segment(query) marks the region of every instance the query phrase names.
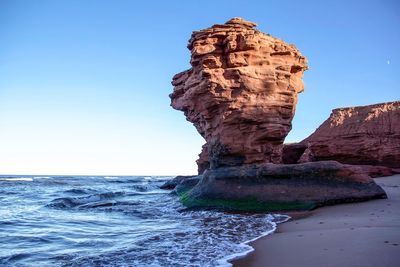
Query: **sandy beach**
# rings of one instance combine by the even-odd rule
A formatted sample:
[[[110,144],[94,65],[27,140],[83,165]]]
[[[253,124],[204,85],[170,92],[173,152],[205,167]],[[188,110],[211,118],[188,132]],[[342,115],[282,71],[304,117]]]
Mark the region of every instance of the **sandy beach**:
[[[399,266],[400,262],[400,175],[388,176],[374,179],[387,193],[389,199],[374,200],[366,202],[326,207],[310,212],[310,216],[290,221],[280,225],[275,233],[250,243],[256,250],[245,257],[232,262],[234,267],[247,266],[274,266],[335,267],[339,266],[364,267],[377,267],[381,266],[390,267]]]

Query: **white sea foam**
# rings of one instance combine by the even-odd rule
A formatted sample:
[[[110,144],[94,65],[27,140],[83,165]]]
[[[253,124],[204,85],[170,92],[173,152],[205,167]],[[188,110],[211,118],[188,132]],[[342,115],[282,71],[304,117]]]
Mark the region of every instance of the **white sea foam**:
[[[259,236],[239,244],[238,247],[242,247],[245,251],[229,255],[219,260],[217,260],[218,267],[231,267],[232,265],[230,262],[236,259],[242,258],[244,257],[255,250],[252,246],[249,245],[250,243],[275,232],[277,228],[277,224],[282,223],[287,221],[292,217],[285,215],[276,214],[275,216],[280,217],[283,219],[278,222],[274,222],[274,216],[269,215],[268,214],[266,219],[272,222],[272,229],[269,230],[264,232]]]
[[[32,178],[22,177],[18,177],[14,178],[0,178],[0,181],[25,181],[32,182],[33,180]]]
[[[178,267],[201,266],[231,266],[230,260],[242,257],[254,250],[249,243],[275,231],[277,223],[287,220],[288,216],[280,215],[254,214],[240,214],[211,211],[192,211],[184,210],[179,198],[158,188],[164,178],[143,177],[135,176],[127,177],[107,176],[110,180],[104,179],[105,176],[87,177],[80,176],[52,179],[48,182],[39,178],[2,176],[0,180],[21,181],[7,184],[7,192],[4,203],[7,211],[20,212],[19,202],[13,200],[20,194],[21,199],[31,198],[23,208],[36,209],[35,194],[40,194],[40,198],[47,197],[47,205],[37,212],[46,212],[41,215],[43,225],[52,228],[50,238],[58,237],[52,233],[60,233],[69,239],[76,239],[77,248],[72,245],[73,249],[90,251],[90,254],[80,253],[65,254],[65,249],[71,249],[71,243],[54,238],[61,249],[54,251],[54,244],[43,243],[42,248],[52,252],[62,265],[86,266],[91,267],[95,261],[104,266],[174,266]],[[101,244],[114,244],[117,237],[130,245],[124,247],[109,245],[105,246]],[[27,240],[21,240],[9,249],[10,254]],[[36,264],[35,258],[28,258],[28,263]],[[51,265],[46,258],[40,265]],[[40,181],[47,186],[38,187],[36,181]],[[3,240],[8,237],[0,231],[0,236]],[[65,225],[67,211],[71,213]],[[82,227],[83,231],[76,232],[77,227]],[[61,179],[63,184],[53,182]],[[81,243],[82,238],[90,241]],[[6,201],[9,194],[11,201]],[[107,234],[103,231],[107,226]],[[25,182],[34,180],[34,183]],[[94,235],[96,242],[92,241]],[[94,253],[93,244],[96,248]]]
[[[117,176],[104,176],[105,180],[106,179],[114,180],[120,178]]]

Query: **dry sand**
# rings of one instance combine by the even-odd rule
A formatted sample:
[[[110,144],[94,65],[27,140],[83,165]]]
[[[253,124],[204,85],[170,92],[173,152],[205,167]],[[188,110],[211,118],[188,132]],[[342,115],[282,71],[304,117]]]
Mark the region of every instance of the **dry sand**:
[[[400,175],[388,176],[374,179],[388,193],[388,199],[376,200],[361,203],[347,204],[321,208],[311,212],[311,216],[285,223],[278,226],[277,232],[251,243],[255,251],[247,256],[233,262],[233,266],[292,267],[296,266],[313,267],[396,267],[400,266]]]

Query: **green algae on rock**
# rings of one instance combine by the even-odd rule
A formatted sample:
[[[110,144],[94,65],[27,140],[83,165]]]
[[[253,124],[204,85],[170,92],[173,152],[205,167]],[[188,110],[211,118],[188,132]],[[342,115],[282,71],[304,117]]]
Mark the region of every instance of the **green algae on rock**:
[[[291,165],[266,164],[248,165],[237,167],[229,167],[207,170],[196,182],[189,185],[178,185],[177,192],[182,203],[189,208],[201,208],[231,211],[250,212],[279,211],[309,210],[320,206],[369,200],[375,198],[386,198],[385,192],[359,167],[341,164],[334,161],[325,161]]]

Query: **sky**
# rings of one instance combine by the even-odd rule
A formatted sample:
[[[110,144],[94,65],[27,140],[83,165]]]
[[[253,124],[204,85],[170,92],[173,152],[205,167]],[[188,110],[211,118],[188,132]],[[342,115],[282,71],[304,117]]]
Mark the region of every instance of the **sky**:
[[[168,95],[172,92],[171,80],[174,74],[189,68],[190,54],[186,47],[192,31],[202,29],[237,16],[258,23],[258,29],[295,45],[309,61],[309,70],[304,73],[305,91],[300,95],[292,130],[285,142],[300,141],[313,132],[329,115],[332,109],[340,107],[372,104],[400,99],[400,2],[395,0],[367,1],[234,1],[89,1],[68,0],[64,1],[39,1],[0,0],[0,174],[123,175],[162,175],[195,174],[197,169],[195,161],[204,141],[182,113],[171,108]]]

